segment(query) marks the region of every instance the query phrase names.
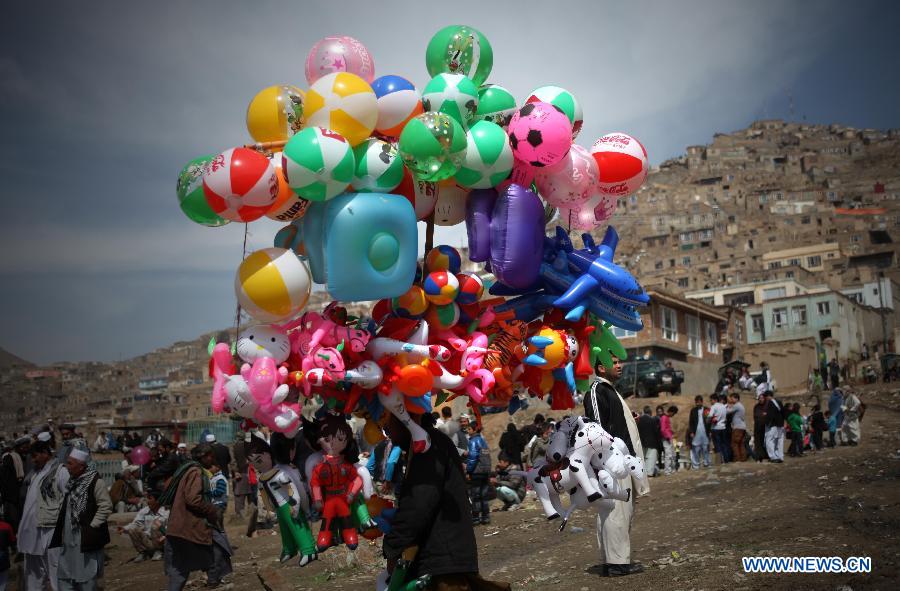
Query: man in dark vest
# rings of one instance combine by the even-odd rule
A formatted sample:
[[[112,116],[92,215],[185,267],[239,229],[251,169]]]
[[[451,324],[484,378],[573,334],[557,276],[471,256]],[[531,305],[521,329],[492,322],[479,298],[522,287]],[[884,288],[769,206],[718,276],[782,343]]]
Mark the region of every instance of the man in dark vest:
[[[87,451],[74,447],[69,452],[65,466],[71,476],[66,486],[66,492],[60,508],[56,526],[49,548],[61,548],[57,573],[59,591],[94,591],[97,587],[97,581],[103,576],[104,558],[103,547],[110,542],[107,520],[113,509],[106,485],[95,469],[88,466],[90,457]]]
[[[597,378],[584,398],[584,413],[586,418],[598,422],[611,435],[622,439],[628,448],[629,454],[643,459],[643,451],[637,425],[626,403],[616,390],[613,384],[621,375],[621,360],[610,354],[610,366],[605,366],[598,357],[594,370]],[[630,531],[634,508],[634,494],[643,495],[650,491],[646,478],[638,480],[629,476],[620,481],[620,485],[633,491],[628,501],[616,501],[611,509],[598,509],[597,526],[597,536],[603,562],[603,574],[607,576],[622,576],[643,572],[644,568],[640,563],[631,562]]]

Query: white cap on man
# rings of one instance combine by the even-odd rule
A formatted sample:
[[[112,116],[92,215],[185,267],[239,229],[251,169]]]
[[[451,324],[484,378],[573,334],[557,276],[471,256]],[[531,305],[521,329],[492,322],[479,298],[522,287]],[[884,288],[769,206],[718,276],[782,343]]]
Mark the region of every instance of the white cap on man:
[[[177,444],[177,449],[181,450],[183,449],[187,449],[187,447],[186,443],[182,442]]]
[[[68,457],[73,459],[84,464],[88,462],[90,455],[86,450],[75,448],[70,452]]]
[[[216,441],[216,436],[212,433],[210,433],[206,435],[205,440],[207,443],[212,443]]]

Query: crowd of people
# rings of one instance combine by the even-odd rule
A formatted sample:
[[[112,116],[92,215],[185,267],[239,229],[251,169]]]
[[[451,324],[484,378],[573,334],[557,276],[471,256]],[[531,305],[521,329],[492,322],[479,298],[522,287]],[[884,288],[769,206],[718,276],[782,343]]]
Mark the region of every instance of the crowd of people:
[[[258,500],[272,491],[265,487],[275,471],[257,472],[260,445],[272,456],[271,464],[304,480],[304,467],[313,450],[303,436],[290,440],[280,434],[239,432],[230,448],[208,432],[197,445],[176,444],[155,430],[144,439],[136,433],[112,440],[126,458],[113,483],[106,483],[94,468],[91,454],[108,435],[99,436],[91,450],[73,424],[63,424],[56,430],[47,426],[5,444],[0,471],[0,569],[4,578],[11,565],[4,547],[14,545],[21,559],[26,589],[94,589],[104,570],[104,546],[110,542],[109,516],[115,512],[131,514],[130,522],[113,530],[127,539],[136,551],[132,562],[161,561],[171,589],[182,589],[192,572],[205,571],[208,587],[217,587],[231,570],[232,549],[223,522],[230,505],[237,519],[248,519],[250,537],[275,527],[276,516]],[[351,418],[347,423],[355,445],[354,463],[367,469],[375,492],[395,498],[400,509],[382,546],[389,565],[396,564],[413,540],[420,542],[421,558],[410,573],[426,573],[475,588],[509,588],[479,578],[473,528],[491,523],[492,501],[496,512],[517,510],[529,494],[524,472],[545,462],[555,421],[539,413],[521,429],[509,421],[495,448],[486,441],[480,423],[445,406],[438,412],[417,419],[432,437],[432,447],[424,454],[409,454],[409,431],[391,418],[377,444],[369,444],[361,422]],[[834,387],[824,408],[814,404],[805,416],[799,403],[786,404],[775,396],[771,372],[764,363],[758,376],[727,374],[708,400],[696,395],[681,444],[674,427],[677,405],[644,406],[641,413],[632,412],[613,386],[622,366],[614,359],[609,369],[598,363],[596,380],[584,397],[582,415],[623,440],[631,453],[643,457],[648,477],[667,476],[682,468],[710,467],[714,455],[720,463],[755,461],[783,462],[786,436],[788,455],[797,457],[838,445],[858,445],[865,406],[854,393]],[[609,510],[598,510],[598,542],[604,574],[612,576],[642,572],[642,565],[631,562],[629,532],[634,513],[633,497]],[[147,444],[151,457],[143,467],[131,463],[128,454],[132,446]],[[473,543],[447,548],[439,539],[450,534]],[[741,399],[758,394],[750,416]],[[648,488],[637,482],[623,482],[641,496]],[[471,518],[461,524],[452,507],[462,508]],[[315,560],[314,549],[300,561]]]

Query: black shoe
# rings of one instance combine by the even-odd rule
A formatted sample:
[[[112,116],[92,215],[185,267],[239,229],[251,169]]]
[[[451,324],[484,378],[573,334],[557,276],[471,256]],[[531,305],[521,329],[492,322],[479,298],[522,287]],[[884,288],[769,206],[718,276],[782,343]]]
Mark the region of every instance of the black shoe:
[[[605,571],[607,576],[611,577],[624,576],[641,573],[644,572],[644,567],[639,563],[632,563],[630,564],[617,564],[607,565]]]
[[[779,463],[777,464],[783,463],[783,460],[779,459],[773,459],[775,460],[770,460],[771,463]]]

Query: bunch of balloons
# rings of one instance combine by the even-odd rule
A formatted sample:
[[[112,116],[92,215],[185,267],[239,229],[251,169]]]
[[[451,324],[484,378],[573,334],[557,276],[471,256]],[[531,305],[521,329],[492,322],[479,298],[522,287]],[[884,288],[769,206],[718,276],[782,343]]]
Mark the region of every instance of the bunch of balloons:
[[[404,415],[428,412],[437,401],[466,395],[477,416],[485,405],[515,410],[522,396],[549,396],[554,409],[572,407],[578,384],[591,375],[593,359],[610,359],[598,349],[621,348],[606,327],[641,329],[640,308],[650,300],[633,276],[614,261],[618,236],[610,226],[599,247],[591,234],[613,216],[618,198],[635,193],[648,173],[647,152],[636,138],[619,132],[602,135],[588,148],[575,143],[583,126],[583,105],[570,90],[554,85],[539,86],[519,102],[505,87],[488,81],[495,61],[492,46],[480,30],[457,24],[437,31],[425,50],[428,80],[420,86],[397,74],[376,75],[374,58],[362,42],[347,36],[329,36],[314,44],[305,62],[306,85],[276,84],[253,95],[245,116],[251,142],[191,160],[178,175],[177,193],[182,210],[192,221],[211,227],[267,217],[285,223],[270,247],[250,253],[237,268],[233,285],[240,308],[260,324],[241,336],[237,362],[225,342],[213,351],[214,411],[230,411],[284,433],[297,432],[301,405],[319,400],[346,413],[363,412],[374,425],[387,414]],[[417,222],[449,226],[466,223],[468,253],[440,244],[420,261]],[[323,285],[335,302],[322,313],[304,311],[314,284]],[[366,318],[350,318],[339,301],[374,301]],[[585,231],[582,248],[576,250],[568,236],[572,228]],[[548,211],[558,210],[559,227],[548,237]],[[466,257],[485,271],[466,273]]]

